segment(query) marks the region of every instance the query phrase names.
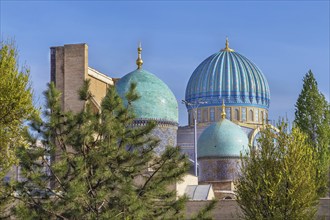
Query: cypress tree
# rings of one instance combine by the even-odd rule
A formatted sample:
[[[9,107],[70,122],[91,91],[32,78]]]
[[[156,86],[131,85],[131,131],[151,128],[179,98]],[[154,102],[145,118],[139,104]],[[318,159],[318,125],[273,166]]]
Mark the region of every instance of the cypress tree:
[[[153,121],[142,127],[133,127],[134,115],[130,106],[124,106],[114,87],[109,87],[106,95],[102,102],[100,112],[95,112],[92,106],[91,95],[88,91],[89,83],[87,80],[80,92],[80,97],[86,104],[84,109],[77,114],[62,111],[60,105],[60,94],[55,88],[54,84],[50,84],[48,89],[45,93],[47,102],[44,114],[45,121],[35,117],[30,126],[37,132],[27,133],[27,139],[30,144],[28,148],[21,148],[19,154],[24,180],[16,184],[16,197],[18,205],[12,210],[16,217],[24,219],[42,219],[46,218],[71,219],[181,219],[186,198],[182,197],[177,199],[174,184],[181,179],[189,167],[189,163],[186,157],[180,154],[179,148],[168,146],[160,156],[155,155],[154,150],[160,141],[149,134],[156,125]],[[129,104],[139,98],[135,91],[136,84],[132,84],[130,90],[126,96]],[[37,139],[41,140],[42,147],[37,145]]]
[[[322,93],[318,89],[317,83],[311,70],[305,75],[303,82],[303,87],[295,105],[295,118],[294,122],[300,129],[308,135],[309,142],[314,148],[314,155],[318,162],[316,166],[317,167],[316,174],[316,179],[318,187],[318,193],[319,197],[325,196],[328,190],[328,177],[329,173],[330,157],[329,151],[330,141],[330,109],[329,104]]]

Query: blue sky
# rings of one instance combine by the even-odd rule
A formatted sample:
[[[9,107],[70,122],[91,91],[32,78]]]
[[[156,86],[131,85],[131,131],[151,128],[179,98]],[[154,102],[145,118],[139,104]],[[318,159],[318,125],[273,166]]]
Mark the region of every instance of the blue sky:
[[[35,93],[35,102],[41,106],[43,102],[42,92],[50,78],[49,47],[75,43],[87,43],[89,47],[89,65],[111,77],[121,77],[135,69],[136,49],[138,42],[142,40],[144,68],[158,76],[171,88],[178,100],[184,99],[186,85],[194,69],[207,57],[223,48],[226,36],[229,37],[230,47],[248,58],[260,68],[268,80],[271,92],[270,118],[274,120],[286,115],[292,120],[294,116],[294,105],[301,90],[303,76],[310,68],[314,73],[321,91],[329,101],[329,37],[329,1],[162,1],[8,1],[0,0],[0,30],[2,39],[14,38],[19,49],[20,63],[30,66],[32,83]],[[187,123],[186,107],[179,102],[179,119],[181,126]]]

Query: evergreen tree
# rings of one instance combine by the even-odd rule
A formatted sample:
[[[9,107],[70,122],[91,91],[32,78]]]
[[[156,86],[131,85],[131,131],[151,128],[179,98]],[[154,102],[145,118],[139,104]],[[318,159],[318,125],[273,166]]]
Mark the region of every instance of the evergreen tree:
[[[256,147],[250,147],[250,151],[246,155],[241,157],[242,161],[241,166],[241,173],[236,185],[237,201],[243,213],[245,219],[257,220],[260,219],[313,219],[316,212],[317,198],[315,178],[315,167],[316,161],[313,156],[313,148],[308,144],[306,135],[297,128],[293,128],[291,133],[287,133],[287,127],[282,124],[278,131],[274,131],[269,125],[262,131]]]
[[[3,180],[6,175],[12,166],[17,163],[17,159],[15,156],[15,149],[20,145],[25,144],[21,134],[24,129],[23,124],[24,120],[27,120],[35,111],[32,102],[32,95],[31,88],[29,85],[29,71],[25,68],[19,69],[17,51],[14,44],[1,41],[0,44],[0,153],[0,218],[4,208],[3,204],[11,193],[11,188]]]
[[[314,155],[318,162],[317,165],[316,175],[316,179],[318,187],[318,193],[319,197],[325,196],[327,192],[328,188],[328,180],[330,160],[329,148],[330,144],[330,109],[329,104],[326,100],[324,96],[318,89],[317,83],[311,70],[305,76],[303,80],[303,87],[295,106],[296,107],[295,116],[295,124],[304,132],[308,135],[309,142],[313,145],[314,149]]]
[[[47,100],[45,115],[46,120],[35,118],[31,125],[39,134],[33,133],[28,136],[30,145],[28,149],[22,147],[19,152],[22,169],[25,180],[16,184],[18,204],[13,211],[17,218],[26,219],[44,219],[49,218],[70,219],[181,219],[183,212],[185,197],[177,199],[174,184],[181,179],[189,167],[189,163],[186,157],[182,155],[177,147],[169,147],[159,156],[155,155],[154,150],[160,142],[149,134],[155,126],[155,122],[151,122],[143,127],[133,127],[134,117],[130,105],[125,107],[116,92],[114,87],[109,87],[99,113],[94,113],[90,99],[92,95],[88,92],[89,82],[87,81],[80,92],[80,98],[86,102],[84,110],[76,114],[62,111],[60,105],[60,93],[55,89],[54,84],[50,84],[48,89],[45,93]],[[134,90],[137,85],[133,84],[126,97],[129,103],[134,102],[138,97]],[[36,139],[41,139],[43,147],[37,146]],[[54,154],[55,160],[49,162],[48,158]]]

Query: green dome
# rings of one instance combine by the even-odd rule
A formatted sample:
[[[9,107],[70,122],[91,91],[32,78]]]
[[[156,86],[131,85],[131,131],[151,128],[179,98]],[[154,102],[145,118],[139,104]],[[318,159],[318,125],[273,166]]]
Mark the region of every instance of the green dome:
[[[151,119],[155,120],[168,121],[178,123],[178,104],[174,95],[167,85],[161,80],[157,77],[151,73],[145,70],[141,69],[137,69],[121,78],[116,85],[116,89],[120,97],[125,101],[125,95],[129,90],[130,84],[134,82],[137,84],[136,91],[140,97],[140,98],[132,104],[135,114],[137,119]]]
[[[241,128],[237,125],[230,121],[226,119],[222,119],[221,121],[212,124],[203,131],[198,140],[198,158],[207,157],[239,157],[242,151],[248,149],[248,140],[247,136]]]

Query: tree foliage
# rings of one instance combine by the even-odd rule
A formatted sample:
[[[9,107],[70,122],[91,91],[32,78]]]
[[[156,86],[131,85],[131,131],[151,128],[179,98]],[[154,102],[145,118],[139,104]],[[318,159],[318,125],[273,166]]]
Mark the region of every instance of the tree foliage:
[[[21,70],[19,69],[17,51],[14,44],[1,41],[0,44],[0,153],[0,179],[2,179],[6,174],[15,161],[15,147],[22,144],[21,134],[23,121],[29,118],[34,111],[32,100],[32,95],[31,88],[29,84],[29,71],[24,66]]]
[[[330,145],[330,106],[322,93],[318,89],[317,83],[311,70],[305,76],[303,80],[303,87],[295,106],[296,107],[295,116],[295,124],[304,132],[308,135],[308,139],[310,143],[314,148],[314,155],[318,162],[317,165],[316,175],[316,179],[318,187],[318,194],[320,197],[325,196],[328,189],[328,177],[330,161],[329,147]]]
[[[18,58],[17,51],[14,44],[1,41],[0,44],[0,153],[0,213],[3,213],[6,207],[5,204],[12,190],[7,184],[4,178],[14,164],[17,164],[17,159],[15,156],[15,151],[17,147],[23,145],[24,141],[22,137],[22,133],[24,129],[23,122],[31,117],[35,112],[32,102],[32,95],[31,88],[29,84],[29,71],[24,67],[20,69],[18,63]]]
[[[256,220],[261,219],[312,219],[316,212],[317,198],[315,178],[315,167],[316,161],[313,156],[313,148],[309,144],[307,140],[307,136],[297,128],[293,128],[288,134],[286,126],[282,124],[277,132],[269,126],[262,130],[257,147],[250,147],[250,151],[246,155],[241,157],[242,161],[241,168],[241,175],[237,182],[237,201],[244,215],[244,219]]]
[[[100,113],[94,113],[87,81],[79,94],[82,100],[87,101],[84,110],[76,114],[71,112],[62,112],[60,104],[60,94],[55,88],[54,84],[50,84],[48,89],[45,93],[47,101],[45,115],[46,121],[39,118],[33,120],[31,126],[37,133],[29,134],[28,138],[30,145],[28,149],[21,148],[19,154],[24,180],[17,183],[16,187],[18,204],[14,210],[15,217],[23,219],[47,218],[70,219],[180,219],[186,198],[176,198],[176,190],[174,184],[183,177],[189,166],[187,158],[181,154],[177,147],[169,147],[159,156],[155,155],[154,150],[160,142],[149,134],[155,126],[155,122],[151,122],[143,127],[132,127],[134,116],[131,110],[131,106],[124,106],[114,87],[109,87],[102,103]],[[134,102],[138,97],[134,90],[136,85],[132,84],[131,88],[126,97],[129,103]],[[43,147],[38,146],[36,139],[41,140]],[[53,156],[55,160],[48,161]]]

